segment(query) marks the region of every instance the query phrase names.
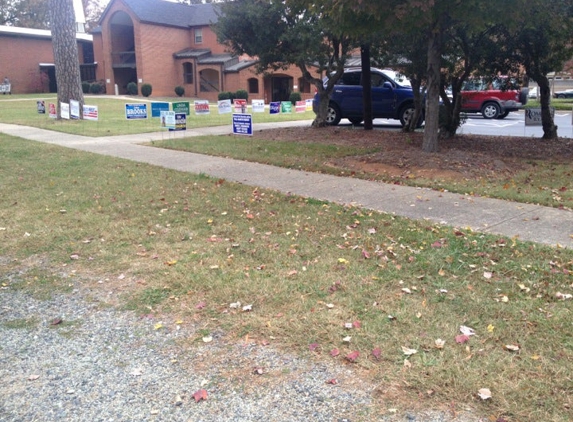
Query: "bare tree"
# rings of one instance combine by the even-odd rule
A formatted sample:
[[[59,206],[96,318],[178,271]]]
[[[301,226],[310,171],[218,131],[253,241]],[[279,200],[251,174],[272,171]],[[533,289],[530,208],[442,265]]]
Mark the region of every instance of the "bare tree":
[[[80,118],[83,118],[82,112],[84,101],[83,92],[81,86],[81,79],[75,25],[75,17],[72,0],[49,0],[50,10],[50,16],[52,39],[58,98],[58,119],[61,118],[60,102],[68,103],[72,100],[77,100],[80,104]]]

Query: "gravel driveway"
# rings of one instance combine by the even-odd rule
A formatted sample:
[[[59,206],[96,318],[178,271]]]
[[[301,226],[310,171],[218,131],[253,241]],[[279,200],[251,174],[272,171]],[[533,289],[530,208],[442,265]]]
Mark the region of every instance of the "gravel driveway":
[[[251,343],[234,344],[226,340],[223,334],[214,334],[211,343],[190,343],[187,339],[196,337],[195,328],[185,324],[143,317],[105,305],[91,295],[75,290],[71,293],[57,294],[46,300],[37,300],[21,291],[12,289],[7,285],[0,292],[0,421],[58,421],[302,421],[464,421],[477,420],[464,417],[454,419],[441,413],[413,414],[403,411],[381,416],[375,413],[370,396],[375,387],[358,379],[348,367],[286,355],[268,346]],[[207,399],[196,402],[193,394],[203,388],[207,393]],[[334,379],[338,382],[331,384],[326,382]]]

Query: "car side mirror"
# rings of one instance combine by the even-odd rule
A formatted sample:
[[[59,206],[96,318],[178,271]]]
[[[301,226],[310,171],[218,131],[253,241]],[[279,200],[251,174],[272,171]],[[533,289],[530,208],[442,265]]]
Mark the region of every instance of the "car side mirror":
[[[392,83],[391,83],[387,81],[385,83],[384,81],[383,88],[385,88],[392,89],[393,87]]]

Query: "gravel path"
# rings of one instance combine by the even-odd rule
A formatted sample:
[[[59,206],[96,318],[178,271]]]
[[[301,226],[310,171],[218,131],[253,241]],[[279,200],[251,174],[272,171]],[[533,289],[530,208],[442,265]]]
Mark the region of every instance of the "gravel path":
[[[194,327],[169,321],[138,317],[130,312],[116,310],[77,290],[64,294],[56,294],[48,300],[35,300],[23,292],[4,287],[0,292],[0,421],[60,421],[313,421],[449,421],[454,420],[439,413],[419,415],[404,413],[381,417],[372,412],[371,394],[374,387],[356,379],[349,368],[328,363],[318,363],[277,352],[272,347],[255,344],[231,344],[222,334],[214,335],[211,343],[191,344],[185,340],[195,336]],[[207,390],[207,400],[196,402],[192,394],[201,389]],[[325,382],[336,378],[340,383],[331,386]],[[471,421],[466,417],[455,421]]]

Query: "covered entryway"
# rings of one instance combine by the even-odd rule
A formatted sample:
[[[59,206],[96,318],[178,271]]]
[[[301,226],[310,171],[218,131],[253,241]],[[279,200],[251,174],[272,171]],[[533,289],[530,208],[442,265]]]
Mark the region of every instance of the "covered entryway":
[[[110,20],[111,52],[111,61],[113,70],[114,82],[118,87],[119,93],[123,94],[127,93],[127,85],[131,82],[137,83],[137,72],[135,46],[134,27],[130,16],[121,10],[114,14]]]
[[[289,76],[275,75],[270,77],[271,87],[271,95],[272,101],[288,101],[293,90],[293,78]]]

